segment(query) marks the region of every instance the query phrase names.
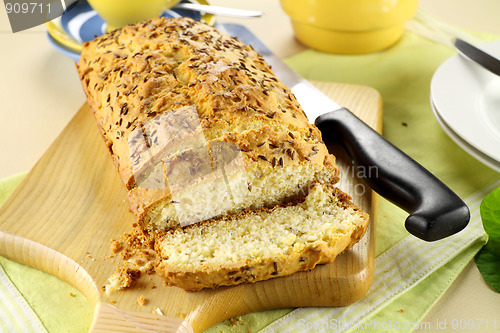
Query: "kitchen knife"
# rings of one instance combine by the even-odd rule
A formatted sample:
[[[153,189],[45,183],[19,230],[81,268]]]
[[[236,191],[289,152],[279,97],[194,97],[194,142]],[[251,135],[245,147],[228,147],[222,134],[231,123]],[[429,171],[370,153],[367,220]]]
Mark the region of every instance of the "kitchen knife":
[[[311,122],[312,119],[321,131],[325,141],[341,143],[358,168],[369,170],[376,168],[377,172],[366,172],[364,180],[372,189],[398,206],[410,213],[405,222],[406,229],[415,236],[427,241],[439,240],[456,233],[466,227],[470,218],[470,212],[465,203],[449,188],[423,167],[372,129],[348,110],[338,105],[291,69],[252,33],[245,26],[225,23],[217,27],[251,46],[264,57],[267,62],[271,65],[276,76],[291,89]]]
[[[455,48],[460,54],[466,58],[475,62],[480,65],[484,68],[493,73],[500,76],[500,60],[494,57],[478,48],[459,38],[455,38],[453,44]]]

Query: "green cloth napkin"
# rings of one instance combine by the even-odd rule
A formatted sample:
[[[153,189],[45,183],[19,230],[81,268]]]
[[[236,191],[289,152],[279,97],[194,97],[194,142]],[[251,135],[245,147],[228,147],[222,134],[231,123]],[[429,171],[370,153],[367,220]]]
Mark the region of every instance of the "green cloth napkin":
[[[357,327],[359,331],[376,331],[374,324],[418,322],[436,302],[483,244],[485,240],[480,224],[479,203],[488,191],[499,185],[500,175],[481,164],[462,150],[441,130],[432,113],[429,102],[430,81],[434,72],[441,63],[454,53],[448,48],[407,32],[399,43],[390,49],[372,54],[353,56],[334,55],[309,50],[287,59],[288,64],[307,79],[323,81],[351,83],[374,87],[381,93],[384,104],[384,136],[427,168],[466,200],[473,214],[471,225],[474,234],[468,238],[462,233],[457,235],[459,241],[434,245],[437,249],[445,247],[444,255],[438,260],[429,257],[430,250],[405,231],[404,222],[407,214],[384,199],[379,202],[376,231],[376,275],[383,278],[374,281],[372,288],[364,299],[353,305],[341,308],[323,308],[283,309],[247,314],[219,324],[207,330],[208,333],[219,332],[256,332],[260,330],[288,332],[303,331],[302,326],[325,331],[332,331],[332,327],[324,324],[351,325],[343,331],[354,329],[352,319],[357,318],[373,325]],[[87,331],[91,322],[92,310],[90,305],[81,294],[65,283],[46,274],[18,264],[1,257],[0,262],[11,279],[32,307],[49,332]],[[416,267],[417,275],[393,269],[395,262],[404,263],[405,249],[418,249],[420,266]],[[385,295],[381,304],[377,303],[376,293],[383,293],[385,286],[381,281],[386,277],[385,264],[395,277],[402,277],[401,285],[396,286],[393,294]],[[15,188],[15,181],[0,182],[0,202]],[[74,308],[71,319],[63,318],[56,312]],[[31,292],[37,288],[48,288],[43,294]],[[408,332],[413,329],[401,327],[398,332]],[[43,286],[33,285],[32,280],[38,280]],[[452,248],[446,248],[447,244],[459,244]]]

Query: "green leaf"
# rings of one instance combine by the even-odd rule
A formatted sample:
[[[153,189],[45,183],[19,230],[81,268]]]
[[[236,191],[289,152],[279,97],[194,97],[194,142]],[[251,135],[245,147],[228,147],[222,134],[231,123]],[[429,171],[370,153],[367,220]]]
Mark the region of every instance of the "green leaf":
[[[498,292],[500,293],[500,187],[486,196],[481,203],[480,210],[482,220],[484,228],[489,237],[488,243],[479,251],[475,258],[476,264],[483,277],[490,286]]]
[[[495,290],[500,293],[500,252],[497,251],[500,249],[500,243],[489,240],[487,244],[479,251],[475,258],[476,263],[481,274],[488,284]]]
[[[483,200],[481,204],[480,210],[481,216],[483,223],[484,228],[490,239],[500,242],[500,187],[486,196]]]

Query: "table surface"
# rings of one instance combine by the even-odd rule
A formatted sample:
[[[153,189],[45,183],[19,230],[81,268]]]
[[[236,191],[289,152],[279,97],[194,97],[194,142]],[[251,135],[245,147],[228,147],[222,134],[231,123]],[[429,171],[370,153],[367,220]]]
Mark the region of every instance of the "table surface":
[[[14,34],[11,31],[5,10],[1,5],[0,12],[0,43],[2,47],[0,54],[0,87],[2,106],[0,110],[0,116],[2,128],[0,132],[0,151],[2,155],[0,166],[0,179],[29,170],[37,161],[85,101],[84,95],[73,63],[70,59],[56,51],[47,41],[45,25]],[[476,319],[499,318],[500,297],[485,284],[474,263],[470,263],[454,282],[446,293],[430,311],[422,321],[429,322],[457,319]],[[261,19],[228,19],[220,18],[221,21],[241,23],[246,25],[269,46],[279,57],[285,57],[307,49],[295,40],[288,18],[282,10],[278,0],[211,0],[211,4],[231,7],[262,10],[265,14]],[[498,14],[500,10],[500,0],[420,0],[420,6],[446,23],[469,29],[499,34]]]

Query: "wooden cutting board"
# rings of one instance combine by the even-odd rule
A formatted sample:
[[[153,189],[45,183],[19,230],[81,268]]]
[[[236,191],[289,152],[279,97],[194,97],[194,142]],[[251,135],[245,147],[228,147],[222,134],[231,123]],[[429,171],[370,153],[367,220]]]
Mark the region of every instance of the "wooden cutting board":
[[[95,332],[163,332],[167,331],[198,332],[226,319],[246,313],[277,308],[308,306],[339,306],[351,304],[366,293],[372,281],[374,257],[374,221],[372,217],[367,234],[355,247],[341,254],[332,264],[322,265],[309,272],[300,272],[289,276],[256,283],[190,293],[175,287],[165,287],[157,275],[143,275],[132,289],[115,292],[108,296],[101,290],[122,259],[110,251],[111,242],[130,230],[135,217],[128,210],[125,191],[101,138],[89,107],[85,104],[34,167],[0,210],[0,255],[56,276],[79,289],[96,306],[91,330]],[[313,82],[317,87],[340,104],[349,108],[374,128],[381,131],[381,96],[371,88],[353,85]],[[352,167],[344,153],[337,147],[329,147],[337,157],[343,175],[340,187],[353,196],[353,200],[373,217],[377,199],[368,187],[354,177],[361,171]],[[143,307],[136,302],[141,295],[148,301]]]

